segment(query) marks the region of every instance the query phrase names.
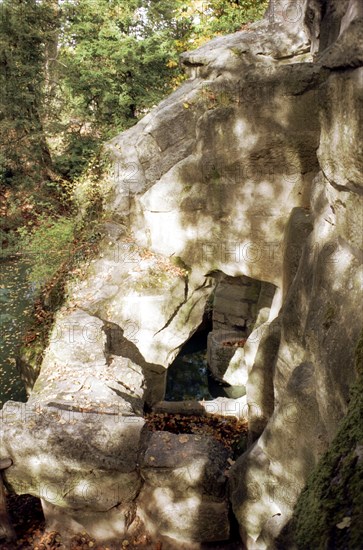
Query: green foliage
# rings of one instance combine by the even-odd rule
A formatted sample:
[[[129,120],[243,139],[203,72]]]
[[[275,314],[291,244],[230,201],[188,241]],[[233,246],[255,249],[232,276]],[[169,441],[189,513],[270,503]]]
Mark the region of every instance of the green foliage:
[[[245,23],[262,16],[267,3],[265,0],[242,0],[238,1],[214,0],[199,2],[190,0],[65,0],[60,3],[56,0],[3,0],[0,4],[0,83],[2,91],[0,99],[0,184],[16,186],[55,179],[57,174],[72,180],[83,172],[99,143],[132,125],[183,80],[177,63],[180,52],[194,47],[214,35],[234,31]]]
[[[210,0],[203,3],[203,17],[201,23],[201,33],[206,35],[223,34],[231,33],[240,29],[245,25],[258,19],[262,18],[268,6],[268,1],[264,0],[238,0],[234,1],[228,0]]]
[[[265,0],[222,1],[170,0],[25,0],[1,0],[0,5],[0,138],[0,193],[12,188],[16,197],[8,199],[2,231],[2,241],[7,244],[12,240],[9,232],[24,224],[32,226],[38,224],[40,212],[57,217],[70,214],[74,205],[72,199],[77,193],[72,187],[84,188],[84,184],[97,161],[100,144],[106,139],[131,126],[183,80],[178,63],[179,52],[194,48],[216,34],[233,31],[246,22],[261,16],[267,4]],[[93,193],[89,193],[89,186],[80,207],[81,212],[97,214],[102,202],[102,191],[95,185]],[[226,98],[212,97],[213,106]]]
[[[97,134],[98,139],[110,137],[132,125],[147,111],[156,104],[180,82],[180,70],[178,64],[178,57],[181,51],[197,46],[200,42],[220,33],[233,32],[244,24],[262,16],[268,4],[267,0],[242,0],[238,2],[215,0],[203,3],[177,0],[173,2],[162,0],[68,0],[62,4],[62,30],[60,41],[59,71],[62,84],[62,100],[74,127],[78,125],[79,135]]]
[[[109,161],[99,146],[88,164],[87,168],[74,184],[73,192],[75,201],[77,205],[81,221],[87,223],[101,217],[104,204],[108,197],[110,190],[110,182],[107,177],[109,165]]]
[[[45,59],[45,45],[54,25],[51,8],[47,2],[40,3],[35,0],[3,0],[0,4],[0,85],[1,89],[0,100],[0,180],[8,185],[14,177],[27,173],[33,178],[43,177],[46,170],[50,163],[49,153],[45,138],[42,120],[42,113],[44,106],[44,85],[46,76]]]
[[[94,156],[99,148],[99,138],[94,135],[83,135],[78,132],[70,131],[65,134],[62,150],[59,153],[54,159],[54,169],[63,177],[71,181],[77,180],[87,169]]]
[[[18,231],[20,237],[21,249],[25,255],[29,255],[32,261],[32,266],[29,275],[29,281],[39,288],[51,279],[65,262],[69,260],[75,231],[75,220],[65,217],[61,217],[57,219],[44,218],[36,228],[31,231],[21,227]]]
[[[102,138],[107,138],[135,123],[140,115],[159,101],[170,89],[171,68],[167,66],[172,48],[173,34],[176,28],[175,11],[170,2],[158,1],[153,2],[121,0],[79,0],[75,2],[66,2],[63,6],[63,16],[66,21],[62,36],[62,44],[60,59],[64,98],[73,119],[81,123],[84,132],[97,131]]]
[[[186,276],[191,273],[192,269],[191,266],[187,265],[181,257],[172,255],[170,258],[170,263],[184,272]]]

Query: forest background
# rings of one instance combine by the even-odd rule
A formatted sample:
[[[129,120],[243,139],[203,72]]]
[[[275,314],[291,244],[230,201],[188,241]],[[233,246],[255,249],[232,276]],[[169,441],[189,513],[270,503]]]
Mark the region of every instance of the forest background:
[[[80,181],[88,180],[89,204],[93,204],[89,217],[97,217],[94,207],[98,205],[97,184],[105,168],[101,153],[103,142],[134,124],[155,106],[164,97],[178,87],[185,78],[178,61],[181,52],[194,49],[214,36],[234,32],[263,17],[268,4],[267,0],[171,0],[0,0],[0,239],[2,256],[17,253],[41,254],[44,267],[36,269],[33,275],[44,282],[58,270],[78,241],[95,239],[95,235],[83,230],[86,219],[77,215],[78,204],[75,198],[75,190]]]

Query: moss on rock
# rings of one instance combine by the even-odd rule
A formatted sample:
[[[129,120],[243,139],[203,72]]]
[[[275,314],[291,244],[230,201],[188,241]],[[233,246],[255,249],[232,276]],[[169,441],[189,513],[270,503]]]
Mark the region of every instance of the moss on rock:
[[[28,324],[27,331],[23,338],[23,343],[19,348],[16,360],[17,368],[29,396],[39,375],[44,354],[48,344],[56,314],[66,300],[67,284],[72,278],[79,278],[82,270],[90,259],[94,257],[99,250],[99,246],[102,235],[102,225],[89,224],[85,223],[68,255],[67,261],[63,262],[54,275],[46,279],[33,306],[32,315]]]
[[[326,454],[322,458],[308,481],[307,485],[299,498],[292,520],[279,538],[277,546],[281,549],[294,547],[300,550],[329,550],[333,549],[346,550],[357,550],[362,548],[363,532],[362,512],[363,508],[363,333],[356,348],[356,369],[358,378],[352,390],[347,416],[343,420],[339,431]]]

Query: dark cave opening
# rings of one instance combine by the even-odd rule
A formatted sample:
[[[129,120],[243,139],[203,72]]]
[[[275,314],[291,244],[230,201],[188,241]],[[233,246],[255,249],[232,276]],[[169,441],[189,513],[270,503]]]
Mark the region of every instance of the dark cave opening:
[[[247,370],[243,357],[243,348],[248,337],[257,325],[267,321],[276,286],[243,275],[234,277],[218,272],[215,286],[208,301],[202,321],[196,332],[184,343],[175,359],[168,369],[165,396],[166,401],[212,400],[219,397],[237,399],[245,395],[245,389]]]

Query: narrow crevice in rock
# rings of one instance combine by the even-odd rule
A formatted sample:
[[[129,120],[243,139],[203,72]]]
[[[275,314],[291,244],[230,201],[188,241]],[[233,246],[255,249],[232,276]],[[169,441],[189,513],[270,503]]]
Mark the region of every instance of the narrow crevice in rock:
[[[161,365],[150,363],[146,361],[136,345],[125,337],[123,329],[116,324],[108,321],[104,321],[103,329],[106,335],[106,345],[105,354],[108,362],[112,362],[114,357],[120,357],[130,360],[127,364],[127,368],[134,372],[136,376],[139,374],[135,365],[140,367],[145,381],[140,389],[143,393],[136,398],[132,397],[127,391],[123,392],[117,388],[109,386],[115,393],[130,403],[131,405],[138,414],[142,414],[140,407],[140,398],[150,405],[161,398],[164,392],[165,376],[165,368]],[[119,381],[125,387],[125,382]]]
[[[183,306],[187,302],[188,298],[188,277],[185,277],[184,299],[176,308],[172,315],[171,316],[167,321],[163,327],[154,334],[154,336],[155,336],[160,333],[168,327],[175,318]]]
[[[139,366],[146,368],[158,373],[164,368],[160,365],[147,363],[137,347],[133,342],[124,337],[124,330],[116,324],[109,321],[104,321],[104,329],[107,339],[106,349],[105,352],[107,356],[112,355],[121,356],[129,359]]]
[[[351,192],[355,193],[360,196],[363,196],[363,189],[356,184],[356,183],[348,181],[349,182],[345,185],[341,185],[334,181],[329,176],[324,170],[325,169],[321,169],[322,172],[326,180],[334,189],[347,193]]]

